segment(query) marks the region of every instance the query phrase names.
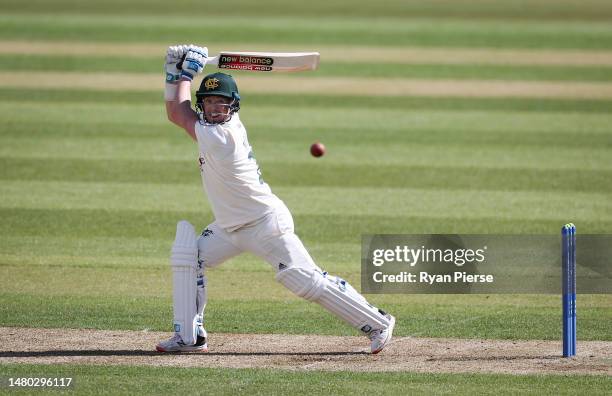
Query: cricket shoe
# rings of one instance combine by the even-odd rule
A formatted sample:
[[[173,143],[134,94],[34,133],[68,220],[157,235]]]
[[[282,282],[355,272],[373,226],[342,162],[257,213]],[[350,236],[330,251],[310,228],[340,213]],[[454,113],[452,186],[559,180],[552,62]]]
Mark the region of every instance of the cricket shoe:
[[[196,352],[203,353],[208,352],[206,333],[203,335],[198,334],[195,345],[188,345],[184,344],[180,335],[175,333],[175,335],[169,339],[161,342],[155,347],[158,352]]]
[[[370,333],[368,337],[371,341],[371,353],[376,354],[383,350],[390,342],[392,338],[392,335],[396,321],[395,317],[389,314],[386,314],[385,317],[389,319],[390,322],[388,328],[381,330],[375,330]]]

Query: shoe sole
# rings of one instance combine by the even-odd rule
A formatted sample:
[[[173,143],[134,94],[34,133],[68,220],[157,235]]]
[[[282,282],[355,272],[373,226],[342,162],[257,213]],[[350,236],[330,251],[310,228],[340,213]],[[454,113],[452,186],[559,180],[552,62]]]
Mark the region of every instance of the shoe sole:
[[[391,322],[389,326],[388,336],[387,338],[380,348],[376,350],[371,352],[371,354],[377,354],[383,350],[390,342],[392,338],[394,328],[395,324],[395,317],[392,316]]]

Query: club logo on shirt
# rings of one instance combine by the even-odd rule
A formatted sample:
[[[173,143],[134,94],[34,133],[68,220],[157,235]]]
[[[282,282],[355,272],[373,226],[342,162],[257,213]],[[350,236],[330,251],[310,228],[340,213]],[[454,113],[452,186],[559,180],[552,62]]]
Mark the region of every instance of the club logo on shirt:
[[[202,156],[200,156],[198,162],[199,160],[199,167],[202,172],[204,170],[205,160]]]

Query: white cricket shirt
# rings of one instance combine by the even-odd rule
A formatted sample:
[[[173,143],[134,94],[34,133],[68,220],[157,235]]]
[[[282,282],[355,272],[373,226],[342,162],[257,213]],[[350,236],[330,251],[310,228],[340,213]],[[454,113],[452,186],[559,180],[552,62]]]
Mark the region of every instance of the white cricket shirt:
[[[258,219],[280,207],[285,206],[283,202],[275,195],[261,177],[261,173],[248,140],[246,130],[239,118],[238,114],[234,114],[229,122],[221,124],[208,124],[201,122],[196,122],[195,129],[199,152],[200,169],[204,188],[206,192],[216,221],[220,226],[228,231],[232,231]]]

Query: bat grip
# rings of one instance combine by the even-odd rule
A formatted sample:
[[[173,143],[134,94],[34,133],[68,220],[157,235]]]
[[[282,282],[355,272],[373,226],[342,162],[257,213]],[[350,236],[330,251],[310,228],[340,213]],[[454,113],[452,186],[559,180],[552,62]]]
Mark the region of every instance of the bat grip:
[[[218,65],[218,62],[219,56],[217,56],[213,57],[205,58],[205,62],[204,66],[209,65]],[[181,59],[182,60],[177,63],[177,68],[178,70],[182,70],[182,65],[185,59],[186,55],[187,54],[184,54]]]
[[[177,64],[177,68],[178,70],[182,70],[182,65],[186,57],[186,53],[185,55],[184,53],[181,59]]]

